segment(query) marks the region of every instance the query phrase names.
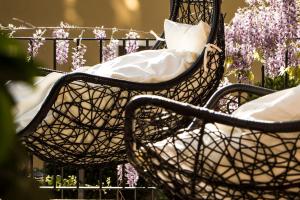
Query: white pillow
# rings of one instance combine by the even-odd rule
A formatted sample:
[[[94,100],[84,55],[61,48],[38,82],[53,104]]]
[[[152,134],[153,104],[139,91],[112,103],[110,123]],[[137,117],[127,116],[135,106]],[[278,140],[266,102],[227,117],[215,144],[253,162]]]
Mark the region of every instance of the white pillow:
[[[164,29],[166,42],[168,49],[172,49],[190,51],[195,53],[199,55],[201,54],[207,42],[210,31],[211,30],[210,25],[202,21],[201,21],[196,25],[185,24],[179,23],[166,19],[164,22]]]
[[[276,121],[285,121],[300,120],[300,109],[298,109],[300,106],[300,86],[295,87],[273,93],[259,98],[243,105],[234,112],[233,111],[232,116],[245,119],[252,120]]]
[[[157,83],[165,81],[170,80],[176,77],[187,70],[195,61],[197,57],[195,53],[186,51],[182,51],[173,49],[161,49],[159,50],[146,50],[118,57],[110,61],[96,65],[86,70],[85,73],[101,76],[111,77],[112,78],[134,82],[149,83]]]

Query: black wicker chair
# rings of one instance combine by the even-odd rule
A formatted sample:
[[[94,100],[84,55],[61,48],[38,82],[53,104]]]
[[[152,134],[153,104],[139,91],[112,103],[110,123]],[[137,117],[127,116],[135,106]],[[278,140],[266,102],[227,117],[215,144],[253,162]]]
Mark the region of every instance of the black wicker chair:
[[[208,52],[207,62],[208,72],[203,70],[204,52],[200,55],[190,69],[172,80],[160,83],[150,84],[138,83],[94,76],[82,73],[77,73],[67,74],[58,80],[47,97],[40,110],[28,126],[18,133],[23,143],[29,151],[36,155],[43,160],[60,164],[71,164],[77,166],[95,165],[124,162],[127,158],[124,142],[124,111],[128,101],[134,96],[141,94],[154,94],[189,103],[196,105],[203,105],[216,89],[223,74],[224,51],[220,52]],[[211,32],[209,36],[208,43],[216,44],[222,49],[224,49],[224,34],[223,23],[220,11],[221,0],[171,0],[171,10],[170,19],[179,22],[192,24],[196,24],[201,20],[208,22],[211,26]],[[153,49],[165,48],[164,42],[158,42]],[[148,139],[158,139],[163,136],[155,136],[147,135]],[[179,128],[183,123],[173,123],[175,129]],[[161,110],[156,110],[157,115]]]
[[[300,163],[299,159],[300,145],[300,121],[265,123],[261,121],[248,121],[233,117],[229,114],[240,105],[256,97],[271,93],[272,90],[246,85],[236,84],[224,88],[216,93],[210,100],[205,107],[199,107],[166,99],[161,97],[149,96],[135,97],[128,105],[125,112],[126,120],[125,126],[126,130],[125,140],[128,151],[129,160],[146,180],[162,188],[171,199],[300,199]],[[136,135],[151,133],[162,134],[172,134],[172,128],[169,123],[163,123],[164,119],[160,119],[165,127],[151,123],[151,120],[158,120],[159,116],[155,116],[151,119],[143,120],[139,116],[146,112],[148,106],[159,108],[172,115],[174,121],[185,116],[193,117],[197,119],[187,128],[174,132],[169,138],[157,143],[141,141]],[[241,129],[243,134],[236,135],[232,133]]]

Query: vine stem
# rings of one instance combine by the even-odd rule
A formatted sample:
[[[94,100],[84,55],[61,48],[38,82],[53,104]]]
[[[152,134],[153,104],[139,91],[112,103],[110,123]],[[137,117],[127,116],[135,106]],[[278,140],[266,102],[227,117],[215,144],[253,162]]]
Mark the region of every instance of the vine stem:
[[[57,26],[41,26],[27,27],[23,26],[19,27],[14,27],[12,28],[3,26],[2,25],[1,30],[13,31],[28,30],[45,29],[50,30],[61,29],[65,29],[72,30],[70,29],[77,30],[92,30],[96,28],[97,27],[83,26],[69,26],[65,27]],[[103,27],[102,29],[104,30],[108,30],[115,31],[113,30],[122,31],[132,31],[145,34],[150,34],[152,35],[150,31],[144,31],[131,29],[117,28],[107,28]]]
[[[71,30],[93,30],[96,28],[101,28],[97,26],[78,26],[66,24],[65,25],[62,21],[60,26],[36,26],[24,20],[17,18],[12,18],[13,20],[18,22],[21,23],[21,26],[17,27],[13,25],[14,26],[4,26],[0,24],[0,30],[7,31],[13,31],[11,32],[26,30],[36,30],[40,29],[47,30],[64,29]],[[118,31],[129,32],[131,31],[136,32],[142,34],[148,34],[154,36],[156,39],[161,40],[153,30],[148,31],[136,30],[131,28],[129,29],[112,27],[114,28],[106,28],[102,26],[101,29],[105,30],[109,30],[112,31],[112,35],[113,34]]]

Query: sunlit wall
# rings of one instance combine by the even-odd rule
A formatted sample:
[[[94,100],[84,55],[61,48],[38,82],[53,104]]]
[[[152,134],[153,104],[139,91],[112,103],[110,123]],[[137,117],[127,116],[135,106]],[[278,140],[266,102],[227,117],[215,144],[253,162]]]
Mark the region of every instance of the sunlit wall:
[[[162,20],[168,16],[169,6],[169,0],[0,0],[0,23],[5,24],[8,22],[13,22],[10,20],[14,17],[22,19],[38,26],[43,25],[49,26],[58,25],[61,20],[72,24],[90,26],[98,26],[103,25],[107,27],[113,27],[132,28],[146,30],[152,29],[159,32],[162,28]],[[243,0],[223,0],[223,11],[227,13],[227,21],[229,21],[237,7],[243,6]]]
[[[8,0],[0,0],[0,23],[4,24],[8,22],[13,22],[10,20],[14,17],[23,19],[37,26],[44,25],[50,26],[54,25],[58,25],[60,21],[63,21],[78,25],[93,26],[98,26],[103,25],[107,27],[113,27],[143,29],[147,30],[152,29],[159,31],[162,27],[162,20],[168,16],[168,1],[164,0]]]

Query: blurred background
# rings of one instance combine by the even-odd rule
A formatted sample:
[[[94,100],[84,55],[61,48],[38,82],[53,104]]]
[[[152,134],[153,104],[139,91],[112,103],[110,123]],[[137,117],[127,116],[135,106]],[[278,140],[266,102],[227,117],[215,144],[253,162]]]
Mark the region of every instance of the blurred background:
[[[72,24],[83,26],[102,26],[109,27],[130,28],[142,30],[148,30],[152,29],[159,33],[162,29],[163,21],[164,18],[168,17],[169,5],[169,0],[25,0],[0,0],[0,23],[4,25],[12,21],[13,17],[19,18],[38,26],[56,26],[62,21]],[[244,6],[244,0],[223,0],[223,12],[228,14],[226,19],[227,23],[232,17],[237,8]]]
[[[61,21],[71,24],[81,26],[103,26],[109,28],[115,27],[120,28],[133,29],[147,31],[153,30],[159,35],[163,29],[163,20],[169,16],[169,0],[25,0],[0,0],[0,23],[6,26],[11,23],[17,26],[23,24],[11,19],[16,18],[26,21],[36,26],[59,26]],[[223,13],[226,13],[226,22],[230,21],[238,7],[244,7],[244,0],[224,0],[222,5]],[[39,50],[38,60],[42,61],[44,67],[51,67],[53,62],[52,57],[52,44],[48,42]],[[85,42],[88,48],[86,55],[87,65],[93,65],[99,63],[99,55],[96,53],[98,49],[97,43],[93,42]],[[19,31],[15,36],[31,36],[32,32]],[[63,66],[59,66],[59,70],[70,70],[70,62]],[[89,33],[85,32],[83,37],[94,37]],[[77,37],[81,32],[73,32],[73,37]],[[124,33],[116,33],[117,37],[124,37]],[[24,40],[23,44],[25,50],[28,45]],[[152,38],[151,34],[146,36],[140,36],[143,38],[147,37]],[[51,36],[50,31],[45,34]]]
[[[17,18],[23,20],[36,26],[59,26],[61,21],[71,24],[81,26],[103,26],[109,28],[113,27],[139,30],[148,31],[153,30],[159,35],[163,29],[163,20],[169,16],[169,0],[25,0],[0,0],[0,24],[6,26],[10,23],[18,26],[22,24],[12,19]],[[244,0],[224,0],[222,5],[223,13],[226,13],[226,22],[230,21],[238,7],[244,7]],[[43,67],[49,67],[53,66],[52,51],[52,44],[48,41],[40,50],[37,58],[43,65]],[[87,60],[86,65],[93,65],[99,63],[98,47],[96,42],[90,41],[84,43],[88,48],[85,58]],[[14,36],[32,36],[32,31],[19,31]],[[65,65],[57,67],[60,70],[70,70],[71,63],[70,62]],[[78,31],[76,32],[72,31],[72,37],[76,37],[81,33]],[[91,33],[85,32],[83,37],[94,37]],[[125,33],[118,32],[115,37],[124,37]],[[28,46],[27,41],[22,42],[25,50]],[[143,38],[153,38],[152,34],[140,37]],[[51,31],[45,34],[51,37]],[[75,44],[71,44],[71,48],[75,46]]]

